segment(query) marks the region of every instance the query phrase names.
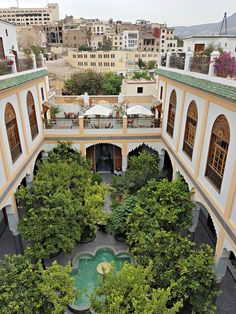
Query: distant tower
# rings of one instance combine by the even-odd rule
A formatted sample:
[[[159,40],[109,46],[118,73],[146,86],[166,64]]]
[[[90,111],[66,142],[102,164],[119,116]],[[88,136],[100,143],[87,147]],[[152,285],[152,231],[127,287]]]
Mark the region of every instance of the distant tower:
[[[225,12],[224,15],[220,30],[219,35],[227,35],[227,12]]]
[[[16,0],[17,4],[18,9],[19,7],[19,0]]]

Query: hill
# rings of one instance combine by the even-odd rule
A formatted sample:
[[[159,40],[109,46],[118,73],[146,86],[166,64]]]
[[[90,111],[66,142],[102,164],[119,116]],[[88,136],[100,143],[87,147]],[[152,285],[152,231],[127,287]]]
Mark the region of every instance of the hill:
[[[204,24],[188,26],[178,26],[174,27],[176,31],[176,36],[183,38],[196,35],[210,35],[215,34],[215,35],[219,34],[219,33],[221,26],[222,21],[219,22]],[[236,35],[236,13],[233,14],[227,18],[228,30],[228,35]]]

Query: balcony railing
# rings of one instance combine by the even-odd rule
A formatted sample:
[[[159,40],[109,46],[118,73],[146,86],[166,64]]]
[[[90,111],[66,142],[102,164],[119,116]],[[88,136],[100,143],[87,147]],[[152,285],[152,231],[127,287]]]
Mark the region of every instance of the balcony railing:
[[[0,76],[3,75],[11,74],[12,72],[12,66],[7,64],[8,63],[4,60],[2,61],[0,61]]]
[[[189,67],[191,72],[196,72],[206,74],[208,74],[209,70],[210,61],[209,57],[200,55],[194,55],[190,60],[190,65]]]
[[[127,127],[130,128],[161,128],[161,119],[157,118],[145,118],[137,117],[135,118],[128,118],[127,123]]]
[[[31,58],[28,58],[24,59],[18,59],[16,62],[17,72],[21,72],[33,69],[33,62]]]
[[[121,129],[123,126],[123,122],[122,118],[84,118],[84,128],[87,129]]]
[[[56,118],[54,119],[50,119],[45,121],[45,128],[48,129],[74,129],[79,128],[79,119],[70,119]]]
[[[170,62],[169,64],[170,68],[175,68],[183,70],[184,68],[185,60],[185,56],[183,55],[172,54],[170,58]]]

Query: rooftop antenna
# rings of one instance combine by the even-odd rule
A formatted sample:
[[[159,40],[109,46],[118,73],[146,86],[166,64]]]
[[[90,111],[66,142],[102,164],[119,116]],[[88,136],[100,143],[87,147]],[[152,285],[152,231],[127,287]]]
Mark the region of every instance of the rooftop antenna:
[[[224,15],[221,26],[220,30],[219,35],[227,35],[227,12],[225,12]]]

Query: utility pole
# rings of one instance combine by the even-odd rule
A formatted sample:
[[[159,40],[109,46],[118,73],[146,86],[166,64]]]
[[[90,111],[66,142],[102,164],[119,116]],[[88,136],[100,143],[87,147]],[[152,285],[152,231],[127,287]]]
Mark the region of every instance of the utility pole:
[[[224,15],[220,30],[219,35],[227,35],[227,12],[225,12]],[[224,27],[224,32],[223,30]]]

